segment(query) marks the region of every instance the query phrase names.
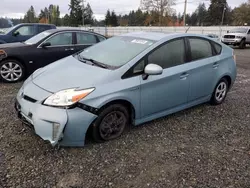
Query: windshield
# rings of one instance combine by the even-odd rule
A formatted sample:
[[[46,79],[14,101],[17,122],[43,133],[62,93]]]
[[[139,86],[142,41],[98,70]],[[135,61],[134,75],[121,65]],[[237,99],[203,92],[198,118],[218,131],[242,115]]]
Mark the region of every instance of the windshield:
[[[248,31],[248,29],[244,28],[238,28],[236,29],[230,30],[230,33],[247,33]]]
[[[140,53],[152,45],[155,41],[144,39],[132,37],[124,36],[117,36],[119,37],[114,37],[107,40],[99,43],[86,49],[82,52],[80,54],[81,57],[94,60],[98,62],[100,62],[106,65],[115,67],[119,67],[125,64],[135,57]]]
[[[0,33],[2,33],[6,34],[11,31],[14,27],[9,27],[11,28],[5,28],[0,30]]]
[[[24,42],[25,44],[29,44],[30,45],[38,43],[40,41],[49,35],[50,35],[50,33],[46,31],[45,31],[41,33],[37,35],[36,35],[33,37],[29,39]]]

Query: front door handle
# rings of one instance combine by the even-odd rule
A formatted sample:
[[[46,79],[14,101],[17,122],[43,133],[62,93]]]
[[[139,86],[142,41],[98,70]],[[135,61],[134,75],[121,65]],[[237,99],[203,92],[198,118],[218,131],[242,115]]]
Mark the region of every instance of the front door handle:
[[[186,80],[189,75],[188,73],[183,73],[182,75],[181,73],[180,79],[182,80]]]
[[[74,51],[76,49],[72,48],[69,48],[65,49],[65,51]]]
[[[213,68],[216,69],[220,66],[219,65],[217,62],[213,64]]]

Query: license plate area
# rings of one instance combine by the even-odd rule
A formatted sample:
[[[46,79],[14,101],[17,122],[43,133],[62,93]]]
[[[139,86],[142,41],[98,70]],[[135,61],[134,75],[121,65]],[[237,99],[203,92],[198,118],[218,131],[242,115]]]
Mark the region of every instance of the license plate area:
[[[17,115],[21,122],[33,130],[34,130],[33,121],[31,119],[31,118],[30,118],[21,112],[21,106],[18,102],[17,100],[15,103],[15,108],[17,112]],[[32,113],[31,116],[32,117]]]

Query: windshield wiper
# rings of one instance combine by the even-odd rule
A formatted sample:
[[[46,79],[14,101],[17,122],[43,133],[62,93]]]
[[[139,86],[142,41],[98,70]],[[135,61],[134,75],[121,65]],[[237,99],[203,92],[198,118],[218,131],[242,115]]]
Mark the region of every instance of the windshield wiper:
[[[99,66],[99,67],[107,69],[108,67],[102,63],[99,62],[95,60],[83,57],[79,54],[78,55],[78,59],[83,62],[89,61],[94,65]]]

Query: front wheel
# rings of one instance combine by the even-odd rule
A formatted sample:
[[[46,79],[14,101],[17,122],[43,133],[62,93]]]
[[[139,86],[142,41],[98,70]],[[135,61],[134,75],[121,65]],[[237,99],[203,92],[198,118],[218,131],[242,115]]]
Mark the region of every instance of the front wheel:
[[[223,103],[227,95],[229,86],[227,79],[223,78],[222,78],[217,85],[214,91],[210,102],[214,105],[218,105]]]
[[[0,79],[5,82],[12,83],[16,82],[21,81],[24,76],[24,66],[18,61],[9,59],[9,60],[2,61],[0,64]]]
[[[93,124],[92,134],[94,141],[99,142],[107,141],[115,139],[121,136],[126,126],[128,125],[129,121],[129,114],[127,109],[122,105],[118,104],[114,104],[109,106],[103,110],[101,112],[96,120]]]

